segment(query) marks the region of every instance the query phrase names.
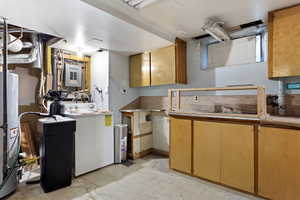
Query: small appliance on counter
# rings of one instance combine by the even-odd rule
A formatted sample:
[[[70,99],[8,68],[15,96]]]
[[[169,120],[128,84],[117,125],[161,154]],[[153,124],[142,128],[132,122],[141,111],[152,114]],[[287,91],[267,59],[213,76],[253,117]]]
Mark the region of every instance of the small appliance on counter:
[[[40,182],[41,186],[45,192],[50,192],[71,185],[73,173],[72,172],[74,161],[74,143],[76,127],[76,120],[70,118],[59,116],[57,116],[39,119],[38,122],[38,132],[41,133],[40,154],[40,159],[41,175]]]

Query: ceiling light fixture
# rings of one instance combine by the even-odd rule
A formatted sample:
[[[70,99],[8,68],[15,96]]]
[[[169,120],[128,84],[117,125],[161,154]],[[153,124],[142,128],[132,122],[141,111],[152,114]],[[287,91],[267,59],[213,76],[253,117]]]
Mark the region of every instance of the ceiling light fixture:
[[[144,8],[145,7],[159,0],[121,0],[125,3],[131,7],[138,9]]]

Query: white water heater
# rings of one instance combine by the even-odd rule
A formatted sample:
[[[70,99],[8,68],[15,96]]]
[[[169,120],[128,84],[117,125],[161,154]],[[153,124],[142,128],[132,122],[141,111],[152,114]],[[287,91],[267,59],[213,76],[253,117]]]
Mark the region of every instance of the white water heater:
[[[16,189],[17,183],[18,182],[17,177],[16,170],[8,170],[6,176],[3,174],[4,170],[2,170],[6,167],[10,169],[14,169],[16,160],[18,156],[19,145],[18,136],[18,129],[19,125],[18,118],[18,74],[8,73],[8,77],[7,80],[8,84],[7,95],[7,117],[8,125],[7,144],[7,148],[5,148],[4,143],[4,133],[2,127],[0,130],[0,186],[4,186],[0,188],[0,200],[2,197],[2,195],[8,194],[12,192]],[[3,74],[4,73],[0,72],[0,84],[1,82],[0,89],[0,125],[3,125],[3,88],[2,86]]]

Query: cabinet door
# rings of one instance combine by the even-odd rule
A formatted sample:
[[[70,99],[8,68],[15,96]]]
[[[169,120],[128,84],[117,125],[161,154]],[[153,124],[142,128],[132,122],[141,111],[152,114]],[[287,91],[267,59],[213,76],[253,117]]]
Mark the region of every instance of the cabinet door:
[[[300,5],[276,11],[269,13],[269,29],[268,33],[269,37],[269,57],[268,55],[269,63],[268,61],[269,69],[269,77],[275,77],[300,76],[300,48],[299,50],[300,43],[300,39],[299,35],[300,31],[300,25],[299,21],[300,17]]]
[[[191,173],[192,146],[192,121],[183,119],[171,118],[171,127],[170,132],[171,130],[170,158],[170,167],[173,169],[183,172],[187,173]]]
[[[150,86],[150,54],[148,53],[144,53],[142,54],[134,55],[130,57],[130,87],[137,87]]]
[[[210,122],[198,121],[194,121],[194,135],[193,139],[194,143],[193,148],[193,169],[194,175],[213,181],[218,182],[220,181],[221,157],[221,123]]]
[[[175,54],[175,46],[173,45],[171,46],[152,51],[151,54],[151,85],[155,85],[174,84],[176,81],[176,75]]]
[[[221,127],[222,136],[221,141],[221,183],[236,188],[246,191],[250,192],[254,192],[254,127],[249,125],[229,124],[223,124]]]
[[[300,167],[300,130],[281,129],[277,128],[261,127],[259,134],[259,157],[258,161],[259,165],[258,172],[258,194],[262,196],[270,198],[274,200],[286,200],[299,199],[300,195],[300,175],[299,171]]]

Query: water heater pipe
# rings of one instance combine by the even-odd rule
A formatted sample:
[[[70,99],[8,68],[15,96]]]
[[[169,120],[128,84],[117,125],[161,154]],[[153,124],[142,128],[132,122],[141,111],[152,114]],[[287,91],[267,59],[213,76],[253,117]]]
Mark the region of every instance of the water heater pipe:
[[[8,83],[7,79],[8,73],[8,64],[7,60],[8,50],[8,27],[7,23],[6,18],[3,18],[3,24],[4,28],[3,35],[3,44],[2,48],[3,62],[2,66],[3,76],[3,80],[2,78],[3,84],[2,82],[3,90],[3,126],[2,124],[3,132],[3,177],[6,177],[7,173],[7,143],[8,125],[7,106],[7,91]]]

